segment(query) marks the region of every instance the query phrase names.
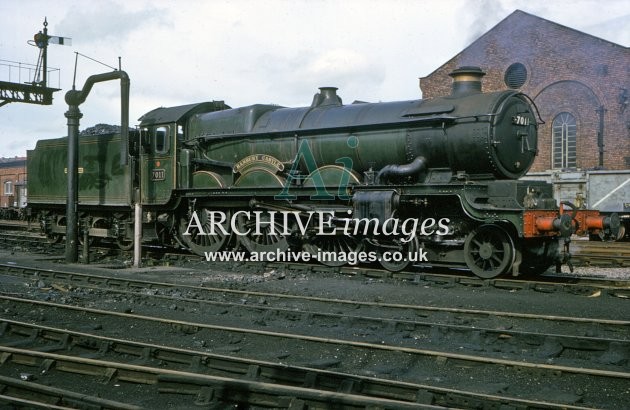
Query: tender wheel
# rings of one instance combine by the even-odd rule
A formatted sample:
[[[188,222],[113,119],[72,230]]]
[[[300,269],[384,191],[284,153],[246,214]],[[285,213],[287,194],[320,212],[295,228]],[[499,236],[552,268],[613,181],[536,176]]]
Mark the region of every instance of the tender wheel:
[[[119,249],[126,251],[131,250],[134,246],[134,242],[135,241],[122,238],[116,238],[116,243]]]
[[[227,211],[225,221],[221,224],[213,220],[213,215],[207,208],[202,208],[197,211],[197,215],[199,224],[197,225],[195,220],[187,216],[181,217],[178,230],[178,236],[183,245],[187,247],[194,253],[200,256],[205,256],[205,252],[216,252],[224,249],[231,237],[230,227],[229,223],[230,219],[230,215]],[[188,235],[184,235],[187,231]]]
[[[78,242],[82,247],[84,244],[84,237],[83,233],[79,230],[77,237],[78,241]],[[88,236],[88,246],[91,246],[97,243],[98,238],[97,238],[93,236]]]
[[[88,237],[88,246],[91,246],[95,244],[96,243],[96,239],[97,238],[89,236],[91,237]],[[84,244],[84,239],[82,235],[79,235],[78,238],[78,242],[80,246],[83,246]]]
[[[280,221],[274,221],[274,225],[270,224],[271,220],[268,214],[263,212],[258,220],[253,217],[250,219],[241,214],[237,217],[238,241],[250,252],[286,252],[289,248],[287,237],[283,236],[284,227]],[[256,234],[256,223],[260,224],[258,230],[259,234]]]
[[[493,278],[505,273],[513,264],[515,255],[514,248],[514,244],[511,237],[504,229],[496,225],[481,225],[471,232],[466,239],[464,246],[464,256],[467,266],[475,275],[486,279]]]
[[[347,257],[351,254],[355,255],[363,249],[363,245],[361,241],[353,237],[343,235],[327,236],[318,235],[314,237],[307,243],[303,245],[304,251],[308,252],[315,257],[317,257],[318,262],[326,266],[335,267],[342,266],[349,262]],[[335,254],[332,258],[329,256]]]
[[[65,235],[57,233],[52,233],[52,232],[47,234],[48,242],[52,244],[60,243],[61,242],[65,239]],[[64,217],[60,217],[54,222],[56,226],[57,231],[62,226],[64,231],[65,230],[66,224],[66,218]]]
[[[50,244],[55,244],[59,243],[64,239],[63,235],[59,234],[52,233],[47,235],[47,239]]]

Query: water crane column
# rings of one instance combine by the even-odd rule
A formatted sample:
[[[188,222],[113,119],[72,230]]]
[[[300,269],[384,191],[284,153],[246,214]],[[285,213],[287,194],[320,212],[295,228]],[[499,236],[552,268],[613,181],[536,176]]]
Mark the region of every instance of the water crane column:
[[[127,165],[128,161],[129,129],[129,99],[130,81],[126,72],[122,70],[89,76],[82,90],[78,90],[74,88],[66,93],[65,100],[69,107],[65,115],[68,120],[68,154],[67,173],[66,244],[65,260],[69,263],[76,263],[78,259],[78,154],[79,145],[78,140],[80,119],[82,115],[78,106],[85,101],[95,83],[117,79],[121,79],[121,165]]]

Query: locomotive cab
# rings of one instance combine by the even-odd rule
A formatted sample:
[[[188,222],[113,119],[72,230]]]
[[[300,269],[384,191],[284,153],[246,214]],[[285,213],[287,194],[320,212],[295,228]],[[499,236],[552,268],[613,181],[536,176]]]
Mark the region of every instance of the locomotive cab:
[[[146,114],[139,119],[141,132],[140,137],[141,151],[139,155],[140,169],[140,187],[141,201],[143,205],[166,205],[172,199],[173,191],[180,188],[186,188],[191,177],[191,151],[183,147],[187,120],[189,116],[197,112],[214,111],[229,108],[221,101],[210,102],[166,108],[158,108]]]
[[[175,187],[176,170],[175,167],[175,155],[177,147],[175,135],[176,124],[172,123],[148,127],[142,127],[141,134],[142,150],[140,154],[140,183],[141,203],[148,205],[152,205],[163,204],[169,201],[172,191]]]

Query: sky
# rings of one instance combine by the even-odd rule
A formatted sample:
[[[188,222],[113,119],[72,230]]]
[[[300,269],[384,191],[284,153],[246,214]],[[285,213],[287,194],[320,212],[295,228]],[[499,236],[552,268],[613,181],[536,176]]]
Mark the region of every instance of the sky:
[[[604,39],[626,47],[630,46],[630,0],[337,0],[56,0],[0,0],[0,81],[31,82],[28,71],[8,67],[17,63],[36,64],[40,49],[28,44],[47,18],[49,35],[72,38],[71,46],[50,44],[48,52],[49,87],[60,88],[51,106],[11,103],[0,107],[0,157],[25,156],[39,139],[56,138],[67,135],[65,93],[74,86],[81,90],[89,76],[112,71],[120,65],[131,79],[130,124],[136,126],[138,118],[152,109],[221,99],[233,107],[262,103],[291,107],[308,106],[320,86],[336,86],[345,104],[357,100],[372,102],[417,99],[421,97],[417,78],[427,76],[517,9]],[[83,115],[80,121],[81,130],[99,123],[120,124],[120,80],[95,84],[85,102],[79,107]]]

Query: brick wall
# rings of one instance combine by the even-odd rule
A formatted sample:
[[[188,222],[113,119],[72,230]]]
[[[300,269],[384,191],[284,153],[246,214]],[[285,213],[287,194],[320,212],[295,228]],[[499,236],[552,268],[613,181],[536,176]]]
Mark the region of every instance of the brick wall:
[[[17,159],[13,161],[0,162],[0,208],[5,208],[14,206],[13,201],[15,201],[18,193],[16,184],[20,184],[26,182],[26,163],[25,159]],[[11,181],[12,189],[12,194],[10,195],[5,194],[5,184],[7,181]]]
[[[513,63],[522,63],[528,71],[525,82],[519,89],[533,98],[545,123],[539,127],[539,155],[530,171],[543,171],[551,168],[551,123],[560,112],[568,112],[577,118],[577,168],[593,168],[599,166],[599,149],[598,144],[599,118],[598,109],[604,107],[604,141],[603,164],[605,169],[630,169],[630,49],[520,11],[516,11],[428,76],[419,80],[423,98],[450,94],[451,78],[447,75],[455,68],[466,65],[480,66],[487,74],[483,79],[483,91],[493,91],[509,89],[504,80],[506,71]],[[628,105],[621,104],[623,89],[628,89]]]

